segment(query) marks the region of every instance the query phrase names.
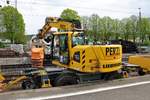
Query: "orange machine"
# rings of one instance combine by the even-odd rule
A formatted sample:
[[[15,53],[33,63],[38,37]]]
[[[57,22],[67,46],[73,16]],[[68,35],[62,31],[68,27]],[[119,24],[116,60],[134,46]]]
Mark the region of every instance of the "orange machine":
[[[34,48],[36,47],[32,48],[31,54],[32,64],[33,67],[42,67],[43,66],[44,54],[44,49],[42,48]]]

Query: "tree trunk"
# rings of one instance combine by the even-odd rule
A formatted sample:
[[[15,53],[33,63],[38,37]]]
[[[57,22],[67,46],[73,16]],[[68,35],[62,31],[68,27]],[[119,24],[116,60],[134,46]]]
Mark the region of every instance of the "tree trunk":
[[[135,44],[135,42],[136,37],[134,33],[133,35],[133,41]]]

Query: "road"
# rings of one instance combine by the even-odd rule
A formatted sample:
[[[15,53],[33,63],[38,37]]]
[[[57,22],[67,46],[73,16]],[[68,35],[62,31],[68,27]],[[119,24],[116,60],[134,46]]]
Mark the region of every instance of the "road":
[[[103,82],[99,81],[94,83],[83,84],[75,85],[71,86],[59,87],[44,89],[29,90],[23,91],[14,91],[2,93],[0,93],[0,99],[3,100],[43,100],[47,99],[45,100],[150,100],[150,75],[145,75],[147,76],[134,77],[126,79],[122,79],[111,81]]]

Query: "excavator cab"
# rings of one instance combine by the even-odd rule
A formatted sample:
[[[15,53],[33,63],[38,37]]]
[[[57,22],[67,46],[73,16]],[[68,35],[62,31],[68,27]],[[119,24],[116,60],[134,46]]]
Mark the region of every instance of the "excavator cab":
[[[68,66],[69,66],[70,60],[70,56],[71,50],[70,52],[71,48],[73,48],[75,46],[80,45],[84,45],[85,43],[84,44],[84,39],[81,32],[59,32],[52,34],[54,35],[54,39],[53,44],[54,42],[53,47],[53,64],[57,63],[56,65],[58,65],[58,63],[63,65]]]

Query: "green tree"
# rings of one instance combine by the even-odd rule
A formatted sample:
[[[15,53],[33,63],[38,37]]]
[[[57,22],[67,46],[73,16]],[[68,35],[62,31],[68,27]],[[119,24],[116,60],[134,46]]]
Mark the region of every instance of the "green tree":
[[[7,31],[3,32],[3,36],[11,41],[11,43],[25,43],[26,38],[25,35],[25,26],[24,21],[22,16],[18,11],[17,9],[11,6],[7,6],[3,7],[0,11],[1,13],[4,17],[3,21],[4,25],[4,26],[6,30]]]
[[[123,29],[123,34],[122,38],[125,40],[129,40],[132,33],[132,20],[129,18],[125,18],[121,20]]]
[[[144,40],[146,40],[146,38],[150,33],[150,22],[148,18],[142,18],[141,21],[141,26],[140,24],[141,28],[141,32],[140,36],[142,44],[144,41]]]
[[[146,36],[147,34],[147,42],[148,40],[150,44],[150,18],[147,18],[148,22],[148,28],[149,26]]]
[[[94,41],[95,42],[97,42],[99,36],[98,35],[99,31],[98,33],[99,29],[98,31],[98,25],[99,27],[98,23],[100,19],[98,15],[97,14],[93,14],[91,15],[89,21],[90,19],[90,26],[92,33]]]
[[[107,17],[103,17],[101,23],[101,32],[103,35],[103,40],[106,41],[110,40],[112,36],[111,37],[113,30],[113,26],[112,22],[113,24],[113,19],[110,19],[112,18],[105,16]]]
[[[80,16],[77,14],[79,13],[74,10],[68,8],[64,10],[63,11],[60,16],[61,18],[72,21],[73,20],[80,20]]]
[[[89,24],[89,17],[85,16],[82,16],[81,19],[81,23],[84,29],[88,29],[90,27]]]
[[[90,28],[89,23],[89,17],[85,16],[82,16],[80,20],[81,20],[81,25],[84,30],[85,35],[89,37],[90,36],[89,33],[89,26]]]
[[[131,24],[132,34],[131,32],[133,42],[135,43],[136,41],[137,36],[138,38],[137,32],[138,34],[138,28],[137,30],[138,26],[137,24],[138,22],[138,17],[134,15],[133,14],[130,18],[132,23],[131,22],[132,26]]]
[[[139,18],[137,16],[133,15],[127,18],[125,18],[121,20],[117,19],[113,19],[109,17],[105,16],[107,17],[100,18],[97,14],[94,14],[89,17],[86,16],[82,17],[81,18],[82,25],[88,30],[87,35],[93,40],[95,40],[108,41],[113,39],[118,40],[116,39],[130,40],[134,42],[139,42],[139,38],[142,43],[150,44],[150,18],[141,18],[140,26],[139,23]]]
[[[116,40],[120,39],[120,35],[122,32],[122,28],[121,21],[117,19],[112,19],[111,24],[112,22],[111,26],[112,24],[111,34],[111,38]]]

